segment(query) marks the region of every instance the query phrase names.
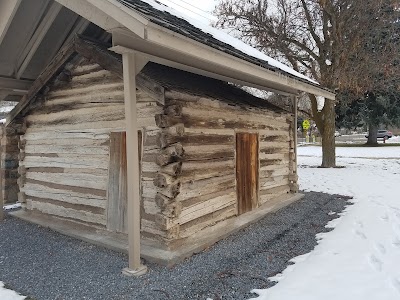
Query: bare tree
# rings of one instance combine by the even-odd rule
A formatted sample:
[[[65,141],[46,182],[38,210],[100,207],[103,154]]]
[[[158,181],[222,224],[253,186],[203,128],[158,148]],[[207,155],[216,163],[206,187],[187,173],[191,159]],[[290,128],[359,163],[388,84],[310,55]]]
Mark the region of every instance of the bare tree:
[[[278,59],[290,63],[295,70],[312,77],[325,87],[337,91],[350,89],[356,93],[365,93],[367,84],[371,81],[368,65],[359,63],[365,52],[363,48],[365,34],[380,22],[382,2],[389,2],[398,3],[399,0],[251,0],[244,1],[238,0],[221,0],[215,11],[219,19],[217,26],[231,28],[243,39],[261,50]],[[335,167],[335,101],[325,101],[324,107],[319,111],[316,97],[310,94],[312,116],[322,136],[322,148],[323,152],[322,167]]]

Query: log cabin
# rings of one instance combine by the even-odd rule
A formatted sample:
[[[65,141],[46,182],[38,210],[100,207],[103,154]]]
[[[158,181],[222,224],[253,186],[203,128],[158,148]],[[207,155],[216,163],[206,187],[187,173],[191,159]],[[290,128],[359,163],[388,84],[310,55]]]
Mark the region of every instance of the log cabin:
[[[141,235],[144,242],[164,249],[175,250],[184,245],[186,240],[194,236],[198,239],[204,229],[208,229],[222,221],[255,211],[260,207],[273,207],[290,199],[298,189],[295,167],[293,114],[252,95],[231,84],[150,62],[137,76],[137,103],[141,204]],[[127,163],[122,58],[98,44],[78,37],[64,49],[40,76],[30,95],[31,101],[26,103],[11,123],[21,124],[18,139],[18,172],[19,200],[28,214],[39,219],[44,215],[110,232],[127,234]]]
[[[13,215],[85,240],[129,253],[129,267],[124,274],[139,275],[146,271],[139,257],[167,264],[173,264],[203,249],[229,234],[298,199],[295,122],[296,116],[296,96],[302,91],[334,99],[334,94],[293,70],[259,54],[255,55],[253,50],[221,38],[210,29],[211,34],[183,19],[161,9],[152,0],[140,1],[123,0],[77,1],[57,0],[61,4],[112,34],[112,48],[90,39],[77,37],[61,49],[51,62],[43,71],[7,118],[6,127],[2,131],[2,150],[17,172],[17,187],[12,187],[24,209]],[[275,92],[292,98],[293,108],[290,113],[238,88],[236,84],[245,85]]]

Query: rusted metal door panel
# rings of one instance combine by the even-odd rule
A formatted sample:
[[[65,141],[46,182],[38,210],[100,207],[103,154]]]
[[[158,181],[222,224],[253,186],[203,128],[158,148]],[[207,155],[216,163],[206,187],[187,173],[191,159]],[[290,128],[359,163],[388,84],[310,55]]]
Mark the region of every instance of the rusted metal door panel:
[[[259,149],[258,134],[254,133],[236,133],[236,174],[238,210],[239,215],[252,210],[257,207],[258,203],[259,175]]]
[[[126,132],[112,132],[110,135],[110,159],[109,166],[108,189],[107,193],[108,197],[107,210],[107,228],[112,231],[127,233],[127,164],[126,141]],[[142,132],[138,130],[139,152],[139,158],[141,163],[142,143]]]

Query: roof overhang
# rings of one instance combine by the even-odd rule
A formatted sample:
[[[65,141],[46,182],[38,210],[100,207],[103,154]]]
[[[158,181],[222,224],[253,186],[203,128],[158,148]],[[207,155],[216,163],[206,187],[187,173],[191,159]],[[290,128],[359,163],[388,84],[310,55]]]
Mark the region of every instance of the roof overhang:
[[[98,25],[111,32],[113,36],[113,50],[117,52],[133,51],[137,52],[153,61],[194,73],[222,80],[265,90],[271,90],[282,94],[295,95],[302,91],[333,100],[335,99],[335,93],[322,88],[262,67],[238,58],[188,38],[151,22],[144,17],[114,0],[56,0],[60,3]],[[108,23],[105,27],[102,21],[107,14]]]

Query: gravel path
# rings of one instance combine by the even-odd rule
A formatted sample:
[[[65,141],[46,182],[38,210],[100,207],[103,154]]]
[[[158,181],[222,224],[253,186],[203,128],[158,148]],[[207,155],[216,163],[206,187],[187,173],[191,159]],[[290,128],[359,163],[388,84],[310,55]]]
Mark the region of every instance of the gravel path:
[[[140,278],[129,278],[121,275],[122,268],[127,266],[127,256],[72,239],[44,228],[9,217],[0,226],[0,280],[18,292],[38,300],[73,299],[137,299],[144,300],[185,299],[205,299],[209,297],[215,300],[247,299],[253,296],[249,291],[254,288],[267,288],[275,284],[266,279],[284,270],[291,258],[308,252],[316,246],[315,234],[327,231],[323,226],[337,216],[329,212],[341,212],[348,203],[345,197],[312,192],[306,194],[305,198],[275,213],[227,238],[205,251],[172,268],[166,268],[148,263],[149,273]]]

